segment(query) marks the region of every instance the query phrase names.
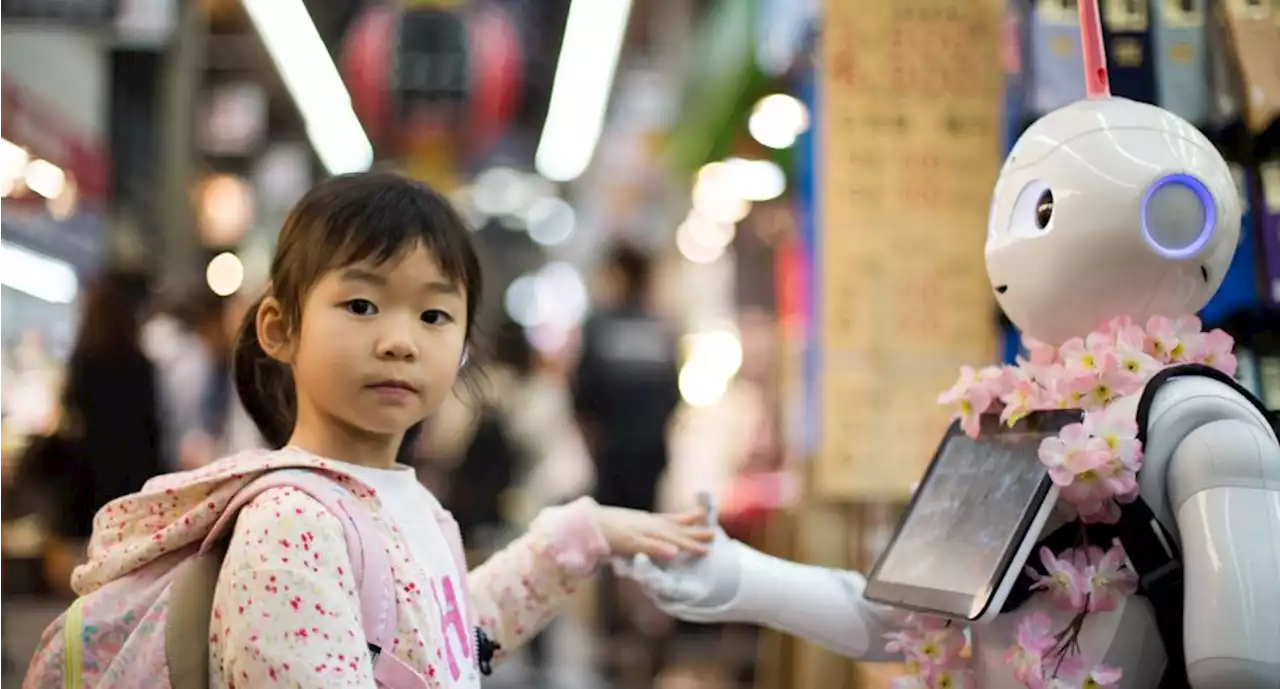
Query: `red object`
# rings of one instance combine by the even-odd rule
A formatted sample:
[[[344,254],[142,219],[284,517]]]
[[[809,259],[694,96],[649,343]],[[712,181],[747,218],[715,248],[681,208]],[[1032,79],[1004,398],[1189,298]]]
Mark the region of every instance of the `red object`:
[[[518,28],[507,11],[496,5],[486,5],[464,16],[470,64],[467,111],[461,118],[445,110],[416,112],[401,117],[396,108],[391,75],[395,57],[397,24],[404,10],[390,4],[377,4],[364,11],[352,24],[346,36],[340,58],[341,71],[351,97],[354,109],[376,149],[387,154],[402,155],[405,147],[414,148],[424,139],[437,136],[441,125],[451,129],[447,137],[452,142],[465,141],[471,150],[487,147],[497,140],[516,114],[524,81],[524,62]]]
[[[1078,7],[1079,17],[1081,28],[1087,95],[1089,99],[1109,98],[1110,94],[1103,35],[1097,0],[1080,0]]]
[[[33,158],[41,158],[63,169],[75,181],[78,200],[105,200],[110,194],[110,155],[107,146],[73,130],[55,109],[14,85],[12,80],[6,78],[0,81],[3,138],[28,150]],[[35,197],[36,201],[43,203],[43,199]]]
[[[783,241],[776,253],[775,288],[777,297],[779,317],[786,333],[797,337],[803,337],[807,327],[807,273],[803,248],[799,239],[792,238]]]
[[[502,132],[515,114],[524,80],[522,55],[517,28],[507,12],[496,5],[488,5],[472,15],[467,25],[473,68],[471,88],[471,136],[473,146],[483,148],[493,143]]]
[[[792,506],[798,497],[798,487],[796,477],[790,471],[748,473],[737,477],[719,501],[719,516],[721,524],[728,534],[735,537],[748,537],[764,527],[770,513]]]
[[[390,72],[394,31],[399,11],[389,5],[372,5],[354,20],[345,38],[340,59],[342,73],[352,100],[353,109],[376,148],[386,148],[396,127],[393,117],[390,84]]]

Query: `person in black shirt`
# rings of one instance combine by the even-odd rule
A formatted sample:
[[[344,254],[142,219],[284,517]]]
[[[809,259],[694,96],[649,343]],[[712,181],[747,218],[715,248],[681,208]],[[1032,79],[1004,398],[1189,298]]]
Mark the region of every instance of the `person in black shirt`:
[[[621,245],[614,248],[606,261],[600,307],[583,325],[581,358],[573,382],[573,403],[576,416],[596,467],[596,500],[600,503],[647,511],[655,509],[658,482],[668,463],[666,427],[679,402],[676,333],[647,305],[653,270],[651,258],[631,246]],[[634,632],[623,608],[617,581],[607,572],[601,586],[600,612],[604,634],[616,642],[621,635]]]
[[[138,491],[147,480],[164,472],[156,369],[140,344],[141,315],[146,296],[145,282],[138,275],[127,272],[107,272],[82,294],[82,313],[78,337],[67,365],[62,401],[63,420],[58,436],[61,450],[42,455],[43,466],[35,467],[52,503],[45,507],[53,517],[46,559],[46,575],[55,589],[65,593],[71,569],[83,555],[83,547],[91,532],[94,514],[110,500]]]

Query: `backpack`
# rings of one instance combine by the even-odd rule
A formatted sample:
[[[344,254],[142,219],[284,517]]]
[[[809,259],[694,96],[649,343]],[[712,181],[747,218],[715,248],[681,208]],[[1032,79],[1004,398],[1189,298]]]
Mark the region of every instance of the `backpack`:
[[[395,625],[395,599],[392,575],[385,544],[370,514],[354,496],[324,473],[305,469],[273,471],[248,483],[235,496],[202,542],[164,556],[78,599],[47,629],[23,686],[33,689],[61,686],[67,689],[119,686],[142,686],[177,689],[204,689],[209,685],[208,642],[215,588],[238,512],[262,492],[277,487],[293,487],[318,501],[343,523],[349,556],[358,582],[362,625],[373,662],[375,679],[379,685],[399,689],[426,689],[426,680],[402,660],[381,650],[389,646]]]

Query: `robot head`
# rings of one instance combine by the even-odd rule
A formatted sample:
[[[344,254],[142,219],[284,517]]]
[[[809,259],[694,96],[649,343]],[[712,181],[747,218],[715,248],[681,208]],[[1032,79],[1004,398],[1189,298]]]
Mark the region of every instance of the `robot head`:
[[[1176,316],[1194,313],[1204,306],[1219,287],[1239,241],[1241,212],[1236,186],[1227,164],[1209,141],[1193,125],[1158,107],[1112,97],[1107,92],[1095,2],[1081,2],[1082,25],[1086,26],[1086,71],[1092,80],[1090,97],[1044,116],[1021,136],[1005,162],[993,194],[986,247],[986,264],[997,301],[1014,324],[1027,335],[1052,344],[1085,335],[1116,316],[1128,316],[1140,323],[1153,315]],[[1089,41],[1089,22],[1099,35]]]

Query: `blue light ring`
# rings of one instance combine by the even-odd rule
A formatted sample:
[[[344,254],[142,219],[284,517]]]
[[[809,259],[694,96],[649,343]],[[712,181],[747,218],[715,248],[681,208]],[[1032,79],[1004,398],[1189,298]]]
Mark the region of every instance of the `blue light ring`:
[[[1183,260],[1194,257],[1202,251],[1212,236],[1216,227],[1217,214],[1216,201],[1203,182],[1194,176],[1182,173],[1174,173],[1159,179],[1150,186],[1144,193],[1141,204],[1141,221],[1143,237],[1146,242],[1157,254],[1172,260]],[[1194,241],[1182,248],[1167,248],[1154,239],[1148,227],[1147,214],[1150,199],[1157,191],[1172,184],[1178,184],[1192,190],[1200,201],[1204,212],[1204,224],[1200,233]]]

